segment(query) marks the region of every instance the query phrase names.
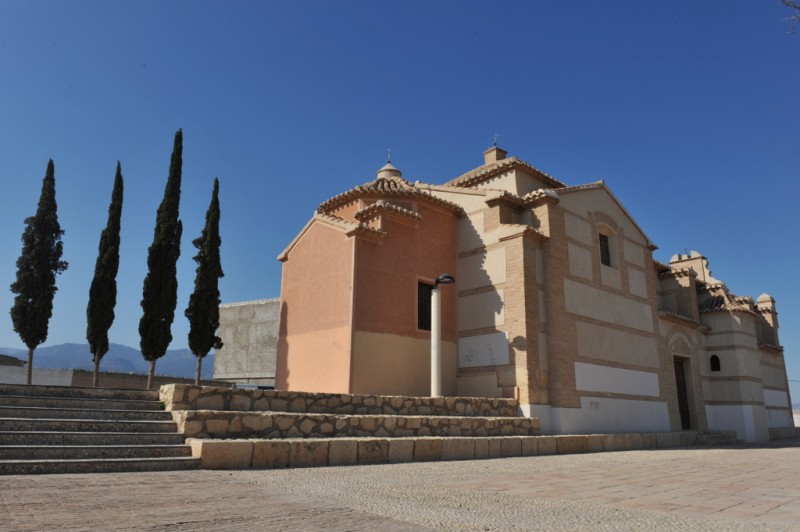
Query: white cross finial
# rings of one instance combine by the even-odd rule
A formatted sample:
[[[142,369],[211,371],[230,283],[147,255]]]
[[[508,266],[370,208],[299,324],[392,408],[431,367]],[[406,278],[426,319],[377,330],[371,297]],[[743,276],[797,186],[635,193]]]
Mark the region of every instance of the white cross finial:
[[[493,141],[495,148],[497,145],[497,141],[499,137],[499,135],[498,133],[494,133],[493,136]]]
[[[387,151],[387,162],[390,163],[391,161],[391,148],[388,148]]]

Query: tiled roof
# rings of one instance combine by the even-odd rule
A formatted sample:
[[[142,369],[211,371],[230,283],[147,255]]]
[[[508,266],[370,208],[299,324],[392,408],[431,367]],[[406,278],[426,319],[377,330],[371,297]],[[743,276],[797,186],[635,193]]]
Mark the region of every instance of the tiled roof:
[[[391,212],[411,219],[418,220],[422,217],[418,213],[384,201],[385,200],[378,200],[378,201],[355,213],[354,217],[361,221],[369,220],[383,212]]]
[[[412,184],[399,176],[397,177],[380,177],[370,182],[357,186],[326,201],[319,205],[318,212],[328,213],[358,198],[367,197],[413,197],[427,201],[457,213],[463,212],[461,207],[451,202],[435,197],[423,189],[416,187]]]
[[[510,157],[485,165],[481,166],[454,179],[444,184],[450,186],[469,187],[489,179],[507,171],[517,168],[524,169],[540,178],[553,188],[560,188],[566,185],[528,163],[521,160],[516,157]]]
[[[702,324],[696,321],[691,317],[685,316],[681,314],[664,309],[660,309],[658,312],[659,316],[664,318],[671,319],[677,321],[691,324],[695,326],[701,326]]]

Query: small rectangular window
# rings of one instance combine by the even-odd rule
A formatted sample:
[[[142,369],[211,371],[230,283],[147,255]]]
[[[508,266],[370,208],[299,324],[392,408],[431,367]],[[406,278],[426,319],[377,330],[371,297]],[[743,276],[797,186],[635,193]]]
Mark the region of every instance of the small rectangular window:
[[[599,240],[601,260],[602,265],[611,266],[611,259],[609,237],[604,234],[599,234]]]
[[[417,328],[421,330],[431,330],[431,293],[433,289],[433,285],[421,282],[418,282],[418,321]]]

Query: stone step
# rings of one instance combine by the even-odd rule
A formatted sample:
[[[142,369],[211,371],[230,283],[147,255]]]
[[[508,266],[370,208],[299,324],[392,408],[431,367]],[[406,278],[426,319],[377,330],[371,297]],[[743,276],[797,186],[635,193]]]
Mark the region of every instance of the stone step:
[[[82,409],[94,409],[131,410],[164,411],[163,405],[159,401],[147,400],[134,400],[91,398],[48,396],[16,395],[0,395],[0,405],[6,406],[63,408]]]
[[[698,433],[697,437],[694,444],[700,446],[736,445],[743,442],[739,440],[735,431],[721,431],[719,432],[710,432]]]
[[[159,401],[159,395],[158,390],[143,390],[99,388],[60,386],[34,385],[24,385],[2,384],[0,388],[0,396],[11,395],[80,398],[110,399],[119,400],[136,400]]]
[[[518,400],[503,398],[460,397],[423,397],[297,392],[251,389],[224,388],[183,384],[170,384],[160,387],[160,397],[167,410],[218,410],[241,411],[266,411],[304,413],[324,413],[344,415],[405,415],[517,417]]]
[[[263,469],[293,467],[328,466],[450,460],[471,460],[491,458],[520,457],[593,452],[613,452],[682,447],[693,441],[697,433],[686,432],[682,433],[649,433],[570,435],[475,437],[347,438],[227,439],[187,439],[194,456],[200,458],[202,469]]]
[[[0,446],[0,460],[34,460],[128,458],[184,457],[191,456],[191,448],[187,445],[179,445],[38,445],[16,446]]]
[[[160,432],[156,433],[140,432],[75,432],[53,431],[0,431],[0,446],[9,445],[13,446],[36,445],[42,446],[51,445],[72,445],[76,446],[85,445],[167,445],[184,443],[184,436],[175,432]]]
[[[317,438],[326,437],[399,437],[422,436],[489,436],[536,435],[540,425],[538,418],[504,417],[418,416],[313,414],[278,412],[240,412],[183,410],[172,412],[179,431],[187,437],[236,438],[280,438],[303,437]]]
[[[170,457],[168,458],[123,458],[101,459],[49,460],[0,460],[0,475],[60,474],[73,473],[128,472],[159,471],[166,471],[200,469],[200,459],[191,457]]]
[[[151,421],[172,421],[171,413],[158,410],[127,410],[105,409],[84,409],[49,407],[17,406],[0,406],[0,418],[62,419],[124,420]]]
[[[81,431],[92,432],[175,432],[177,427],[173,421],[143,421],[121,420],[71,419],[0,418],[0,432],[21,431],[28,432],[51,431],[77,432]]]

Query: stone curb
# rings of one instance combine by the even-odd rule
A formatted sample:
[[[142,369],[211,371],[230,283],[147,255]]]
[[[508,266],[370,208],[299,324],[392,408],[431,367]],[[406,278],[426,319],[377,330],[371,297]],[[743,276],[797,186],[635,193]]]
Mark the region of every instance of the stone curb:
[[[467,460],[493,458],[622,451],[672,448],[692,445],[697,437],[697,432],[688,431],[679,433],[648,433],[589,435],[478,437],[363,438],[216,439],[189,438],[187,442],[191,447],[193,456],[200,459],[201,468],[230,470],[377,464],[430,461]]]

